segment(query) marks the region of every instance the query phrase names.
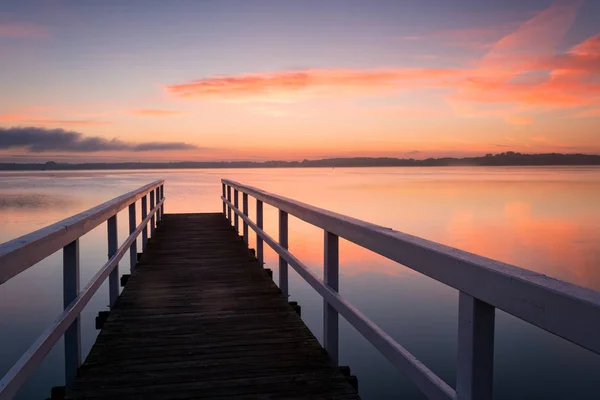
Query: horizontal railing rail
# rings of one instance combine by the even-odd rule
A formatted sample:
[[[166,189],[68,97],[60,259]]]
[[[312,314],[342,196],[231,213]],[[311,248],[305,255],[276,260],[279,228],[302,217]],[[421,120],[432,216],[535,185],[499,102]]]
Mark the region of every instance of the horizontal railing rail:
[[[244,239],[247,243],[247,226],[257,233],[257,258],[263,263],[263,242],[267,243],[279,256],[279,286],[287,296],[287,264],[291,265],[324,299],[324,347],[336,363],[338,356],[338,312],[399,369],[403,372],[431,399],[492,399],[494,328],[495,312],[497,308],[594,352],[600,354],[600,293],[537,273],[353,218],[322,209],[230,180],[222,179],[222,191],[223,211],[237,230],[239,217],[244,222]],[[339,236],[345,239],[459,290],[459,317],[457,382],[454,390],[375,324],[338,294]],[[320,279],[288,251],[287,224],[288,214],[324,230],[324,280]],[[267,235],[263,229],[263,202],[279,209],[279,242]],[[256,224],[248,216],[247,198],[250,194],[256,199]],[[237,197],[242,192],[244,209],[239,211]]]
[[[130,254],[130,265],[132,272],[137,262],[137,237],[142,233],[142,245],[145,249],[148,238],[148,223],[152,233],[155,228],[155,221],[159,221],[164,213],[164,181],[160,180],[144,186],[93,208],[37,231],[0,245],[0,285],[58,250],[63,249],[63,290],[64,310],[29,348],[0,381],[0,400],[11,399],[64,334],[65,340],[65,368],[66,386],[70,385],[81,363],[81,343],[79,318],[82,310],[105,280],[109,278],[110,307],[113,307],[119,292],[118,264],[128,250]],[[79,292],[79,238],[104,222],[107,222],[109,259],[95,275],[83,290]],[[129,236],[118,249],[117,230],[117,213],[129,206]],[[141,222],[136,226],[136,202],[141,199]],[[150,200],[150,210],[147,209],[147,196]]]

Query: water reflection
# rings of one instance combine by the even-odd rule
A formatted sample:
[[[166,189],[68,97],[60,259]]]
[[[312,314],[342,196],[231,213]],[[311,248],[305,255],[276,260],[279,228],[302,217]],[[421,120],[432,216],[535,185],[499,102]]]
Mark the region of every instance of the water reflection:
[[[26,209],[27,212],[43,211],[56,208],[63,209],[72,207],[76,202],[72,199],[60,196],[37,193],[3,193],[0,199],[0,210],[4,211],[16,209],[19,210]]]
[[[166,212],[221,211],[219,178],[226,177],[327,209],[600,290],[600,168],[351,168],[345,169],[213,170],[0,173],[0,204],[12,204],[0,208],[0,241],[9,240],[81,211],[154,180],[165,179]],[[452,289],[344,240],[340,242],[341,293],[452,386],[455,380],[457,292]],[[599,398],[600,389],[595,372],[600,368],[598,357],[502,313],[498,313],[496,340],[496,399],[557,398]],[[61,310],[61,255],[55,255],[0,287],[0,375],[4,372]],[[343,321],[341,325],[341,363],[353,366],[364,399],[406,398],[415,400],[423,396]],[[290,251],[317,273],[322,276],[323,231],[290,216]],[[292,271],[289,292],[302,305],[303,317],[318,338],[321,333],[322,299]],[[106,259],[106,225],[101,225],[82,239],[82,284],[88,281]],[[62,362],[59,348],[32,379],[20,395],[23,399],[47,397],[49,386],[61,384]],[[101,289],[84,315],[84,350],[88,351],[94,339],[93,316],[107,304],[106,288]],[[277,209],[265,206],[265,231],[277,238]],[[118,215],[120,243],[127,235],[127,213]],[[266,261],[277,277],[277,256],[267,248]],[[255,203],[250,198],[250,217],[255,218]],[[125,261],[120,270],[129,269]],[[255,246],[254,234],[249,245]]]

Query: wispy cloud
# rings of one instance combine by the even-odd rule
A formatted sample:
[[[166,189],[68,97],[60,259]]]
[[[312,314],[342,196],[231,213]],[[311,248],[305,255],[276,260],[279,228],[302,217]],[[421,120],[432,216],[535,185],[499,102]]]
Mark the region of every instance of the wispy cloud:
[[[457,91],[451,95],[452,99],[474,103],[495,104],[514,104],[524,106],[535,106],[545,108],[573,108],[597,104],[600,100],[600,86],[598,79],[600,72],[600,35],[589,38],[564,54],[557,54],[555,50],[573,23],[582,1],[557,1],[547,9],[542,11],[524,23],[515,31],[498,40],[484,57],[476,63],[465,80],[457,86]]]
[[[80,125],[84,126],[95,125],[103,125],[110,124],[113,122],[108,120],[86,119],[28,119],[22,121],[30,124],[48,124],[73,126]]]
[[[510,115],[505,118],[506,122],[512,125],[527,125],[531,124],[536,120],[532,117],[519,115]]]
[[[165,91],[177,97],[213,101],[238,102],[292,102],[310,98],[354,94],[360,94],[379,93],[383,91],[394,91],[409,85],[425,85],[427,81],[452,76],[456,71],[449,69],[415,69],[403,68],[395,69],[353,70],[349,69],[310,69],[299,71],[280,71],[250,74],[222,76],[199,79],[191,82],[165,86]]]
[[[23,22],[0,22],[0,39],[5,38],[39,38],[48,37],[50,34],[49,30],[45,27],[29,23]]]
[[[49,129],[37,127],[14,127],[10,128],[0,128],[0,149],[22,148],[29,152],[38,153],[49,151],[66,152],[80,152],[129,151],[138,152],[162,150],[190,150],[199,148],[194,145],[181,142],[148,142],[136,143],[113,139],[109,140],[101,137],[85,136],[81,133],[62,129]]]
[[[13,122],[22,121],[27,117],[20,115],[0,115],[0,122]]]
[[[141,116],[158,117],[162,117],[179,116],[184,114],[184,112],[175,110],[161,109],[135,109],[129,110],[127,112],[134,115]]]
[[[61,119],[43,118],[39,118],[23,115],[9,115],[0,115],[0,122],[18,122],[28,124],[45,125],[78,126],[102,125],[111,124],[112,121],[88,118],[74,119]]]
[[[576,114],[576,117],[583,118],[587,118],[600,117],[600,108],[595,108],[597,109],[586,109],[582,110]]]
[[[442,30],[431,32],[423,36],[421,40],[435,41],[445,46],[460,47],[477,50],[482,50],[489,49],[501,37],[514,28],[514,23],[506,24],[501,25],[475,28],[463,28]]]
[[[522,113],[541,112],[557,109],[572,109],[575,116],[581,108],[600,109],[600,34],[589,38],[562,53],[558,53],[559,46],[572,25],[582,4],[582,0],[558,0],[549,7],[536,13],[527,20],[490,43],[489,49],[480,59],[474,60],[461,68],[313,69],[294,71],[279,71],[211,77],[165,86],[167,92],[175,97],[204,101],[231,102],[297,102],[323,97],[362,96],[378,95],[393,96],[400,90],[414,90],[418,91],[437,90],[458,114],[466,110],[470,116],[477,113],[503,118],[507,123],[524,125],[532,122],[531,117],[524,117]],[[479,36],[491,36],[495,29],[482,28],[458,30],[444,33],[456,41]]]

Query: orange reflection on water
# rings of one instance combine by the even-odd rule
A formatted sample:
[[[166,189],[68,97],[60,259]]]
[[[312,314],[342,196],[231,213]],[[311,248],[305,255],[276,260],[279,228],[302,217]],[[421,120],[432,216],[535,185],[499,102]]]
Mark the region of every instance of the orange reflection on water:
[[[585,286],[600,288],[600,246],[596,243],[599,231],[597,224],[573,220],[558,216],[553,217],[536,215],[532,210],[531,204],[522,202],[512,202],[505,205],[502,222],[477,219],[473,214],[464,212],[453,217],[449,224],[447,242],[458,242],[458,246],[466,250],[492,258],[514,263],[519,266]]]
[[[51,196],[39,207],[3,207],[0,216],[0,239],[8,240],[62,219],[156,179],[165,178],[166,212],[220,212],[221,178],[228,178],[306,203],[478,254],[600,290],[600,169],[588,167],[499,168],[340,168],[233,170],[125,171],[36,174],[13,178],[16,186],[25,187],[28,194]],[[410,274],[411,270],[346,241],[340,241],[340,273],[351,275],[374,273],[398,276]],[[323,231],[290,216],[290,249],[302,261],[321,274],[323,261]],[[266,231],[274,238],[278,237],[278,213],[273,207],[265,206],[264,222]],[[120,240],[126,238],[127,218],[119,216]],[[106,243],[101,239],[96,245],[104,259]],[[250,216],[255,220],[255,201],[250,197]],[[14,193],[19,191],[5,188],[1,194]],[[38,204],[30,198],[26,203]],[[251,234],[251,247],[255,245]]]
[[[275,185],[269,190],[297,199],[364,220],[532,270],[584,286],[600,289],[600,213],[596,205],[600,203],[600,175],[596,172],[573,177],[572,171],[512,169],[503,174],[496,170],[479,169],[448,172],[431,169],[418,176],[411,175],[414,170],[405,170],[407,174],[398,174],[398,169],[390,169],[388,175],[375,171],[342,171],[334,183],[323,177],[312,176],[310,185],[304,183],[302,178]],[[411,273],[411,270],[353,244],[342,241],[340,247],[340,267],[343,274],[354,275],[370,273],[386,274],[396,276]],[[323,262],[323,232],[303,222],[290,220],[290,248],[297,257],[320,273]],[[277,237],[277,216],[274,212],[265,217],[266,229],[273,237]]]

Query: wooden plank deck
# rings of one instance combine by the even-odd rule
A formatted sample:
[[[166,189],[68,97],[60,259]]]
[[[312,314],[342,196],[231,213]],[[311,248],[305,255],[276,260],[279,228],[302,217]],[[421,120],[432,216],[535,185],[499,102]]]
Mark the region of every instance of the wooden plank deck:
[[[158,227],[138,265],[113,309],[68,394],[68,399],[189,399],[193,398],[280,399],[359,399],[356,391],[340,372],[261,266],[249,253],[246,245],[232,229],[223,214],[166,214]]]

